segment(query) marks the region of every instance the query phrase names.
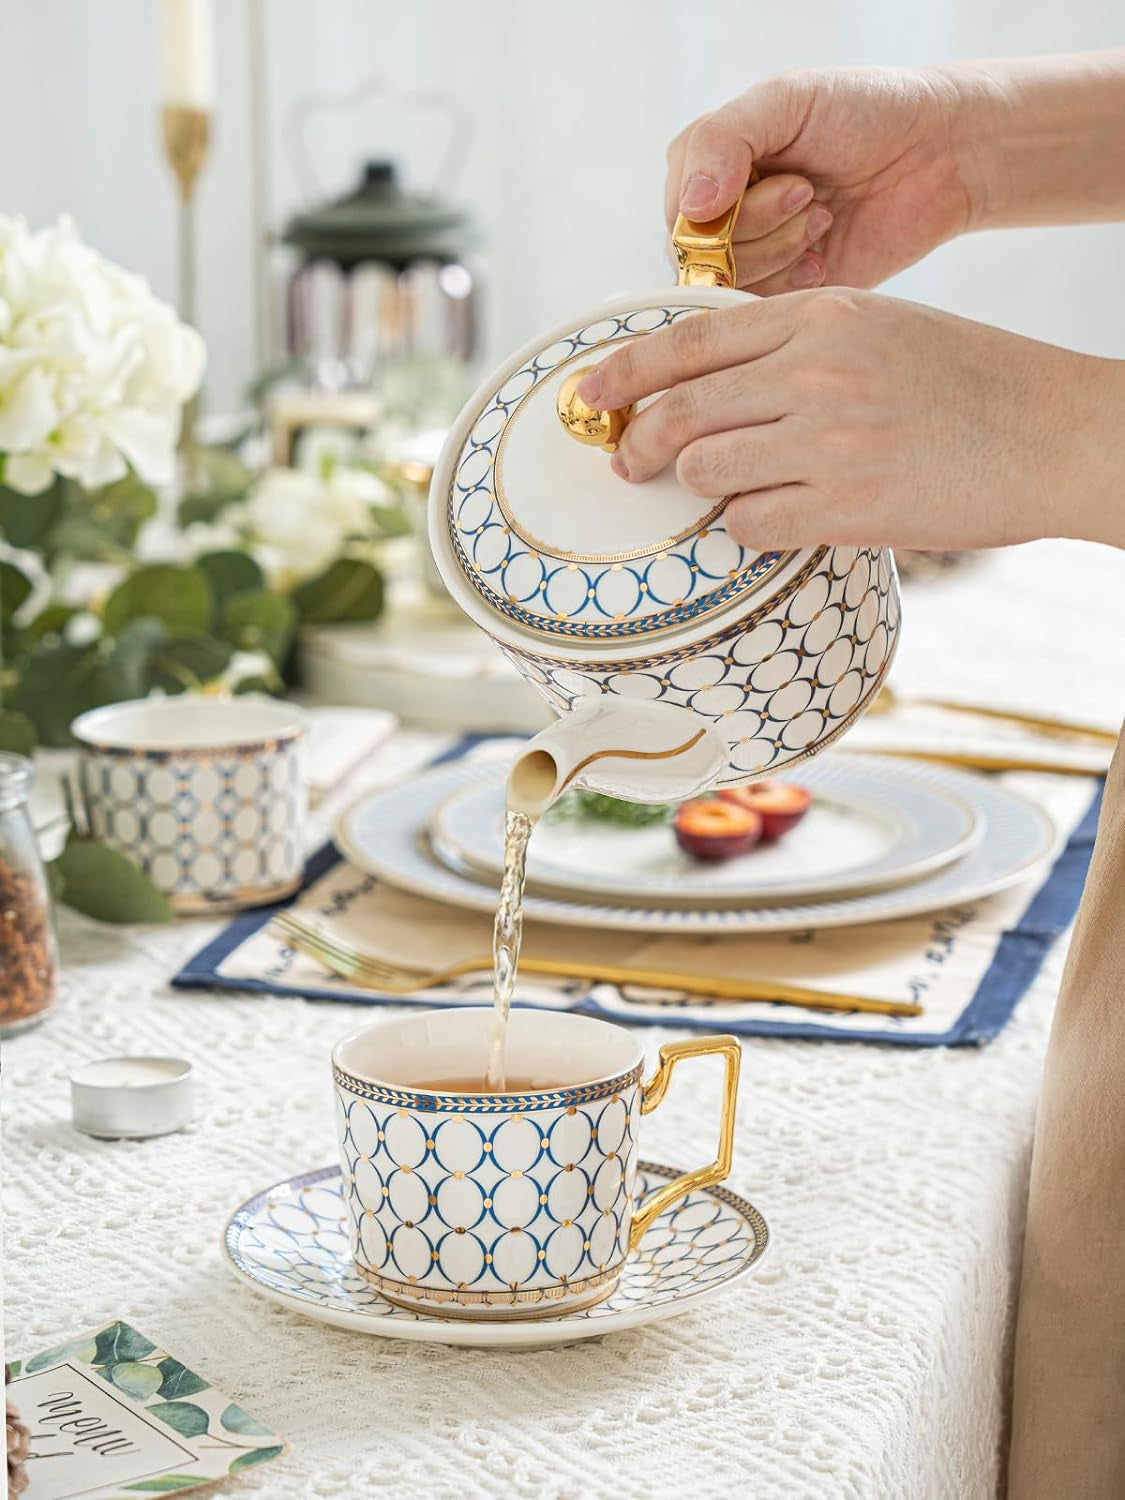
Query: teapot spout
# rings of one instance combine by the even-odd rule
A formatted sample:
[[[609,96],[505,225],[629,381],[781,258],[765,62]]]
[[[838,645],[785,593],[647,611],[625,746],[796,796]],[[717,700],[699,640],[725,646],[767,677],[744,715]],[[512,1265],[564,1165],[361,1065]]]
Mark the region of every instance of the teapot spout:
[[[537,819],[566,789],[583,787],[623,799],[650,803],[677,802],[696,796],[712,786],[728,763],[728,744],[711,722],[684,708],[659,703],[633,702],[608,695],[583,703],[534,737],[517,757],[509,773],[507,792],[509,809]]]

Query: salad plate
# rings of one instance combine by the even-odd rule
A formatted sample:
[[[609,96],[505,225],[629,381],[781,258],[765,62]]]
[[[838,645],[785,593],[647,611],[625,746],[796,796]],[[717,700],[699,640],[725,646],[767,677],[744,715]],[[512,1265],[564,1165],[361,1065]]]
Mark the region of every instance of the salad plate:
[[[813,797],[811,808],[799,824],[774,844],[761,843],[742,857],[720,862],[695,860],[678,845],[667,816],[637,826],[582,814],[583,802],[565,799],[542,819],[528,847],[527,889],[574,898],[596,896],[614,904],[751,905],[850,894],[914,881],[968,853],[983,836],[983,820],[943,769],[839,754],[805,765],[796,779]],[[433,848],[440,858],[498,883],[503,869],[504,779],[500,768],[492,781],[461,789],[437,809],[431,827]],[[623,817],[633,813],[632,805],[623,805]]]
[[[973,808],[983,828],[980,842],[960,859],[910,884],[826,899],[743,906],[670,906],[613,904],[602,898],[573,899],[528,892],[523,907],[526,919],[563,925],[658,934],[736,934],[791,931],[881,921],[964,904],[1010,888],[1040,873],[1061,846],[1061,834],[1051,819],[1031,801],[999,783],[970,773],[948,770],[950,783]],[[492,784],[496,764],[462,761],[437,768],[408,783],[362,795],[337,821],[334,840],[350,864],[396,887],[439,902],[495,914],[498,882],[469,867],[458,868],[454,851],[433,852],[429,830],[437,810],[463,788]]]
[[[693,1190],[656,1219],[626,1263],[619,1284],[606,1300],[577,1313],[522,1320],[459,1321],[391,1305],[359,1272],[350,1254],[339,1168],[331,1165],[279,1182],[250,1198],[233,1213],[223,1233],[223,1251],[228,1268],[255,1292],[306,1317],[358,1332],[414,1341],[491,1348],[540,1348],[599,1336],[667,1318],[699,1305],[744,1278],[760,1264],[770,1240],[766,1220],[752,1204],[721,1186]],[[681,1174],[678,1168],[641,1162],[636,1183],[642,1196]]]

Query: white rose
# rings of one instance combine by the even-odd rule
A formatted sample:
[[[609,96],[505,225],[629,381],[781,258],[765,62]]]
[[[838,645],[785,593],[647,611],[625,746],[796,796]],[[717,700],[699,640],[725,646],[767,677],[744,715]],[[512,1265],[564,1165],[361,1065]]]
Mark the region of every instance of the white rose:
[[[252,487],[241,509],[257,556],[275,586],[287,588],[297,581],[320,573],[343,552],[349,539],[371,534],[373,525],[370,507],[386,489],[376,478],[362,471],[336,470],[328,481],[310,473],[289,469],[268,470]]]

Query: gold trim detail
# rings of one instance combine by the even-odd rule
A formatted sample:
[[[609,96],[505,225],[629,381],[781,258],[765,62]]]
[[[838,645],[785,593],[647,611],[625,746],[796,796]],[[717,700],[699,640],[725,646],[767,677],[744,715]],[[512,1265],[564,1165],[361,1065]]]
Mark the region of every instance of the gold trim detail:
[[[170,904],[177,913],[188,915],[215,913],[270,904],[283,900],[297,892],[301,886],[303,875],[302,871],[290,879],[268,887],[243,886],[231,891],[225,891],[212,898],[201,895],[178,895],[174,892],[164,892]]]
[[[587,756],[572,769],[559,788],[559,793],[570,785],[583,770],[594,762],[607,758],[621,758],[635,760],[659,760],[671,758],[692,749],[705,735],[707,731],[705,726],[690,738],[681,744],[671,749],[662,751],[646,751],[612,748],[594,752]]]
[[[633,1069],[614,1077],[585,1084],[515,1094],[459,1093],[437,1093],[362,1080],[333,1065],[333,1078],[338,1086],[359,1098],[401,1109],[408,1109],[423,1113],[476,1114],[510,1114],[549,1110],[594,1102],[624,1091],[639,1082],[642,1069],[638,1063]]]
[[[566,1309],[566,1313],[580,1311],[610,1296],[624,1268],[624,1259],[604,1271],[577,1282],[556,1282],[544,1287],[519,1290],[473,1291],[466,1289],[432,1288],[420,1283],[414,1285],[383,1276],[355,1260],[355,1265],[361,1274],[389,1302],[415,1310],[419,1303],[432,1303],[442,1306],[454,1305],[465,1308],[514,1309],[508,1313],[499,1312],[496,1316],[522,1320],[540,1317],[557,1317],[561,1314],[557,1306],[547,1306],[536,1312],[523,1312],[522,1308],[536,1308],[545,1303],[552,1304],[588,1290],[596,1292],[589,1299]]]
[[[735,1115],[741,1059],[741,1047],[737,1038],[729,1034],[667,1043],[660,1047],[658,1068],[654,1076],[642,1085],[640,1105],[642,1116],[654,1111],[664,1099],[676,1064],[683,1059],[713,1055],[723,1055],[726,1065],[718,1150],[715,1159],[710,1165],[687,1172],[648,1195],[643,1206],[634,1214],[629,1239],[630,1250],[635,1250],[652,1223],[671,1206],[692,1192],[711,1188],[729,1176],[732,1161]]]

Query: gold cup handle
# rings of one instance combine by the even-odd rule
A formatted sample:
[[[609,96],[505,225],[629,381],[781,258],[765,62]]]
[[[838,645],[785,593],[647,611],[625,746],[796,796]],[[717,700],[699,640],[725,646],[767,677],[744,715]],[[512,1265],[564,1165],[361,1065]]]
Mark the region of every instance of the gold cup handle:
[[[634,1216],[630,1233],[630,1250],[635,1250],[649,1227],[668,1208],[691,1192],[712,1186],[724,1180],[729,1174],[732,1160],[735,1113],[741,1058],[741,1046],[733,1035],[720,1035],[664,1044],[660,1049],[660,1062],[655,1074],[641,1087],[641,1114],[645,1115],[655,1110],[665,1097],[675,1065],[682,1059],[722,1054],[726,1063],[723,1104],[716,1159],[710,1165],[692,1170],[649,1194],[643,1206]]]
[[[733,236],[742,201],[741,196],[724,215],[710,221],[692,221],[679,214],[673,230],[672,243],[678,267],[678,284],[688,286],[712,286],[732,288],[737,284]],[[611,453],[616,450],[622,434],[635,413],[635,406],[615,410],[592,408],[577,396],[577,385],[593,366],[583,366],[572,371],[561,385],[557,399],[557,413],[564,427],[575,440]],[[760,179],[755,168],[749,179],[751,185]]]

